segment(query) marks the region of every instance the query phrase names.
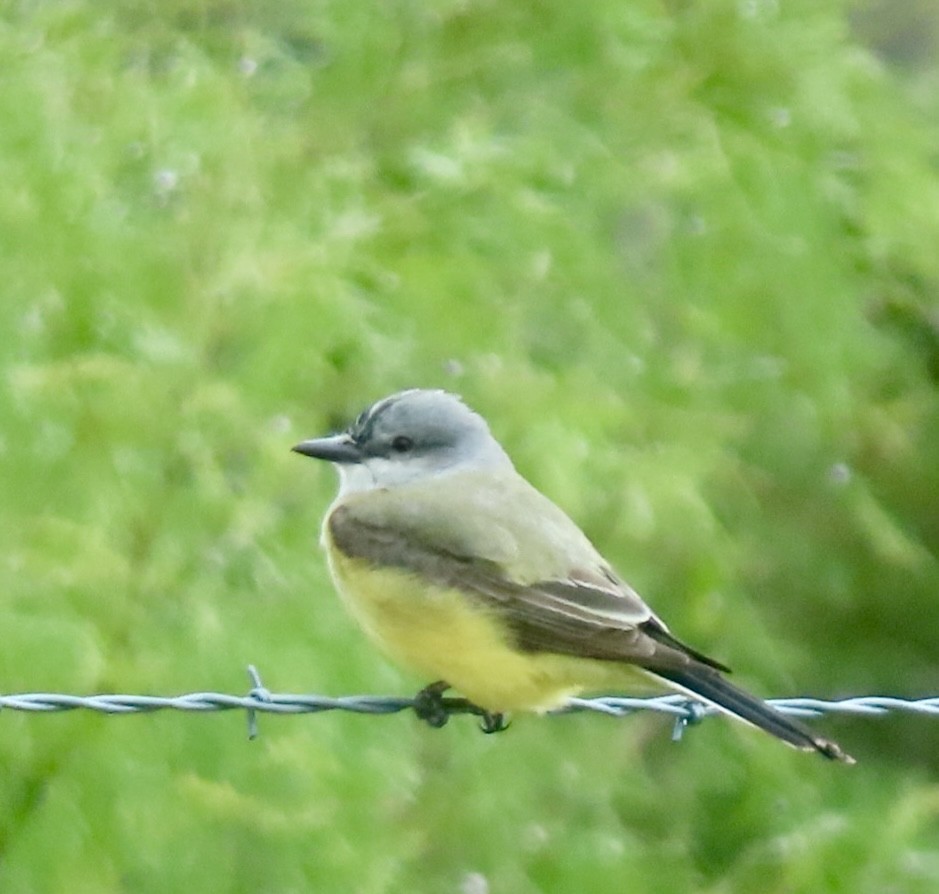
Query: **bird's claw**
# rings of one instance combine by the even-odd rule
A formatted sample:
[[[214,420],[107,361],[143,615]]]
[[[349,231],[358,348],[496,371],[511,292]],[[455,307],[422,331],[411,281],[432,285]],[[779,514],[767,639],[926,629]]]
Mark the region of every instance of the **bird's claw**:
[[[480,729],[487,734],[498,733],[508,728],[509,723],[504,714],[499,712],[490,712],[462,699],[444,699],[443,694],[450,686],[441,680],[430,684],[416,694],[413,701],[413,708],[417,717],[436,729],[443,728],[448,722],[452,712],[477,714],[480,718]]]
[[[487,735],[501,732],[507,729],[510,724],[503,713],[493,713],[486,711],[481,711],[480,729]]]
[[[443,693],[449,686],[443,681],[438,681],[427,686],[416,694],[414,698],[414,711],[418,718],[429,724],[432,728],[439,729],[447,724],[450,714],[444,702]]]

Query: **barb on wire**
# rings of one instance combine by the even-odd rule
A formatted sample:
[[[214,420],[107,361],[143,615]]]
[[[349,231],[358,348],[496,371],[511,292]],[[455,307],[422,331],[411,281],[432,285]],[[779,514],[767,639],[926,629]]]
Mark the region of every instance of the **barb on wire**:
[[[163,710],[175,710],[195,712],[246,711],[250,739],[257,737],[257,713],[302,714],[336,710],[365,714],[392,714],[416,708],[417,700],[411,697],[356,695],[339,697],[272,693],[263,685],[255,667],[249,666],[252,687],[247,695],[241,696],[215,692],[195,692],[171,697],[124,694],[107,694],[83,696],[53,693],[0,694],[0,709],[44,713],[84,709],[110,714],[148,713]],[[939,696],[914,699],[882,696],[861,696],[834,700],[811,698],[789,698],[767,699],[768,703],[784,714],[810,718],[826,714],[881,716],[892,712],[939,716]],[[566,705],[550,713],[563,714],[591,711],[621,717],[641,711],[651,711],[671,715],[675,721],[673,738],[680,739],[683,729],[718,711],[680,694],[641,698],[619,697],[571,698]],[[474,705],[463,698],[441,698],[441,705],[448,715],[483,713]]]

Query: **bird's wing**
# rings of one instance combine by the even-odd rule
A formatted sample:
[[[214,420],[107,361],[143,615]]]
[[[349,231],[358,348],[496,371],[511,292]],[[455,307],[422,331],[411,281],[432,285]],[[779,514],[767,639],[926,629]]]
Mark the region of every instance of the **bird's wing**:
[[[455,506],[449,499],[444,513],[440,501],[418,488],[405,493],[369,493],[367,498],[348,500],[334,509],[329,519],[330,537],[341,552],[383,566],[399,567],[444,586],[457,588],[504,617],[521,649],[635,663],[650,670],[680,669],[695,661],[723,671],[727,668],[676,640],[635,591],[614,574],[576,526],[557,507],[524,482],[525,488],[518,488],[509,498],[512,514],[510,523],[498,513],[474,514],[472,506]],[[529,568],[515,559],[519,542],[527,555],[539,552],[543,557]],[[466,499],[480,500],[479,486]],[[520,578],[506,569],[526,568]],[[504,506],[506,494],[489,506]],[[538,575],[539,566],[549,573]]]

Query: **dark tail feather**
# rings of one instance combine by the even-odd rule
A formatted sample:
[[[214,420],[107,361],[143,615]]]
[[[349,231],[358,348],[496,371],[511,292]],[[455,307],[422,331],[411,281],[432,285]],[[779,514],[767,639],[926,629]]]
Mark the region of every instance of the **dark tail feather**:
[[[784,715],[760,699],[733,685],[709,667],[693,665],[685,668],[650,671],[655,675],[693,696],[718,708],[773,735],[792,746],[804,750],[815,750],[827,758],[852,764],[856,761],[833,741],[819,736],[802,724]]]

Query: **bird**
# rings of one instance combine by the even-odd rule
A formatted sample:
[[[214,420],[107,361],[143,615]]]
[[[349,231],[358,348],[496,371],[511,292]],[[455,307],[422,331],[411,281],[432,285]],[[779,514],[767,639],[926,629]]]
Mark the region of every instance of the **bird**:
[[[680,641],[599,552],[570,516],[521,476],[483,418],[456,395],[445,390],[411,388],[373,402],[341,433],[301,441],[293,451],[334,465],[339,472],[339,491],[324,517],[321,538],[333,582],[355,621],[391,660],[433,680],[418,695],[419,714],[434,725],[443,725],[442,693],[453,688],[483,715],[490,731],[501,729],[509,713],[552,711],[582,693],[622,691],[640,674],[771,734],[791,746],[849,764],[855,761],[836,743],[782,713],[726,678],[730,668]]]

